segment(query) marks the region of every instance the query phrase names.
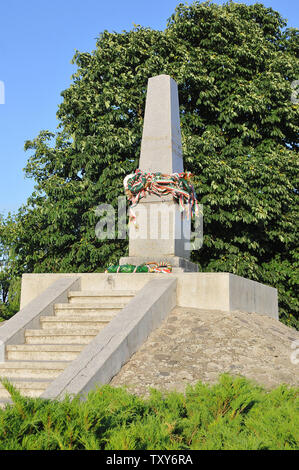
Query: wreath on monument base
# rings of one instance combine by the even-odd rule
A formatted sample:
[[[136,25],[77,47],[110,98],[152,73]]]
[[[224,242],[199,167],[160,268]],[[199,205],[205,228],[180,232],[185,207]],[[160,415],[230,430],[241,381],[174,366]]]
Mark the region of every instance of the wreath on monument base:
[[[137,266],[129,264],[121,265],[112,265],[108,267],[105,271],[105,273],[145,273],[149,272],[153,273],[155,272],[168,273],[172,272],[172,267],[170,264],[161,262],[162,263],[150,262]]]
[[[147,172],[137,169],[134,174],[130,174],[125,177],[123,182],[128,200],[131,202],[129,217],[130,221],[136,222],[136,216],[132,208],[136,206],[140,200],[148,194],[152,195],[163,196],[172,195],[175,201],[179,204],[181,212],[186,211],[188,218],[194,214],[197,216],[199,212],[198,207],[198,203],[195,191],[191,181],[193,175],[189,172],[174,173],[169,175],[158,172],[155,173]]]

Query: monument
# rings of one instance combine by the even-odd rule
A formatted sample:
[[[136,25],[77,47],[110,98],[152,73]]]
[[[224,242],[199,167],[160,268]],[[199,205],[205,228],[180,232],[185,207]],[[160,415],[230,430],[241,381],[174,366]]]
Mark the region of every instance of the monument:
[[[116,380],[112,384],[129,383],[134,376],[143,384],[163,386],[167,383],[175,387],[184,385],[184,380],[214,379],[218,373],[233,370],[255,379],[282,382],[288,369],[287,382],[292,383],[296,365],[290,364],[287,346],[290,339],[295,348],[298,340],[288,327],[278,324],[277,289],[227,272],[198,272],[196,264],[190,261],[190,241],[192,237],[189,208],[197,208],[194,189],[188,172],[184,172],[183,165],[177,84],[167,74],[149,78],[139,168],[133,175],[126,176],[125,183],[134,212],[129,232],[129,256],[120,259],[120,265],[133,264],[134,271],[123,272],[116,270],[103,273],[24,273],[22,277],[21,309],[0,328],[0,377],[13,378],[13,384],[26,395],[54,399],[69,395],[84,394],[97,385]],[[151,271],[147,266],[150,262],[172,265],[170,270]],[[0,383],[0,406],[11,400],[8,392]],[[278,353],[273,346],[277,333],[284,340]],[[137,364],[130,369],[130,360],[142,346]],[[156,330],[158,335],[153,346],[152,335]],[[172,324],[163,331],[164,320]],[[267,361],[258,360],[267,353]],[[263,369],[262,375],[257,368],[257,364]],[[191,361],[186,370],[186,359]]]
[[[181,271],[198,272],[198,266],[190,261],[190,244],[191,222],[190,217],[183,213],[179,205],[171,195],[162,196],[147,194],[134,209],[136,216],[135,223],[129,225],[129,257],[122,257],[119,265],[128,264],[138,265],[149,262],[167,262],[173,267],[174,271]],[[160,173],[166,175],[183,172],[183,161],[180,124],[178,89],[176,82],[169,75],[161,75],[149,78],[148,83],[139,168],[142,172]]]

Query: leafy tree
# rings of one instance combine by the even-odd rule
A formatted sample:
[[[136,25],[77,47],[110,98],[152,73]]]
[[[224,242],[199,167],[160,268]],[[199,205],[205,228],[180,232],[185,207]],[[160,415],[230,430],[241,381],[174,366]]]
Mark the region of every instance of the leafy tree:
[[[259,4],[247,5],[230,2],[222,6],[211,3],[194,2],[191,6],[179,4],[163,32],[137,26],[131,31],[119,33],[102,32],[92,53],[76,53],[74,59],[77,69],[70,87],[62,92],[63,100],[57,112],[60,124],[56,134],[43,130],[34,140],[26,142],[25,149],[33,152],[25,169],[26,175],[36,181],[35,191],[16,216],[13,229],[6,233],[14,249],[16,275],[26,272],[102,271],[110,262],[115,263],[126,253],[127,241],[119,239],[100,241],[95,236],[96,215],[95,208],[99,203],[109,203],[117,208],[117,197],[123,194],[122,182],[125,175],[138,167],[147,81],[149,77],[163,73],[171,75],[179,85],[182,134],[185,168],[195,174],[195,186],[199,200],[204,205],[204,245],[200,251],[192,253],[192,259],[198,263],[202,271],[227,271],[278,287],[281,319],[290,325],[295,325],[298,318],[298,302],[295,290],[297,282],[298,258],[296,231],[297,227],[298,105],[291,100],[292,84],[298,77],[298,29],[289,28],[278,12]]]
[[[9,240],[15,226],[14,219],[9,215],[5,221],[2,214],[0,214],[0,322],[11,317],[13,315],[19,310],[20,301],[21,281],[20,277],[14,276],[13,270],[14,258],[9,245]]]

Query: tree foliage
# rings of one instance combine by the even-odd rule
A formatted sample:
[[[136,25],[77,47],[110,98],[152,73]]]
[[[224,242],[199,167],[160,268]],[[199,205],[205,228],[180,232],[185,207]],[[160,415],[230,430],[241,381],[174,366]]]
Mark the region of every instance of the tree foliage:
[[[20,301],[21,281],[20,277],[16,277],[14,274],[14,257],[13,257],[9,241],[10,237],[6,234],[12,234],[15,226],[14,218],[10,216],[5,219],[1,213],[0,216],[0,322],[9,318],[15,314],[19,309]]]
[[[58,109],[59,127],[55,134],[43,130],[34,140],[26,142],[25,148],[32,152],[25,169],[26,175],[36,181],[35,191],[16,216],[15,223],[3,235],[13,247],[16,275],[26,272],[100,271],[126,254],[127,240],[120,239],[100,241],[95,236],[96,215],[95,208],[99,203],[110,203],[117,209],[117,197],[123,194],[123,177],[138,167],[147,82],[149,77],[164,73],[172,76],[179,85],[182,136],[185,168],[195,174],[195,190],[204,209],[204,243],[201,250],[192,253],[192,259],[199,264],[201,271],[227,271],[278,287],[281,319],[293,326],[298,318],[298,302],[295,290],[298,279],[297,223],[298,205],[298,104],[291,99],[293,81],[298,79],[298,30],[286,27],[286,23],[277,12],[260,4],[247,5],[230,2],[222,6],[210,3],[195,2],[188,6],[179,4],[163,32],[137,26],[131,31],[116,33],[105,31],[98,38],[93,53],[76,52],[74,59],[77,69],[70,87],[62,92],[63,101]]]

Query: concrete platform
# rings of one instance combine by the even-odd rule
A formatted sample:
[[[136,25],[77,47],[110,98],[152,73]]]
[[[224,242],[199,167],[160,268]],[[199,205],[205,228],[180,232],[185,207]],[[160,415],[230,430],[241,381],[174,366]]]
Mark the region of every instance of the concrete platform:
[[[227,273],[179,273],[160,273],[110,274],[98,273],[24,274],[22,280],[21,310],[0,329],[0,347],[1,351],[0,376],[23,382],[26,378],[27,384],[25,388],[21,382],[17,385],[28,394],[34,396],[41,392],[42,387],[35,387],[37,378],[49,382],[41,396],[45,398],[63,397],[65,393],[75,394],[87,392],[97,384],[109,383],[138,350],[161,323],[173,310],[188,308],[188,313],[180,328],[183,337],[189,337],[187,316],[195,310],[195,330],[201,330],[199,315],[203,317],[205,322],[210,322],[213,312],[219,312],[217,322],[212,321],[212,327],[221,333],[228,316],[239,310],[247,317],[243,321],[250,326],[253,315],[277,323],[278,316],[277,289]],[[206,335],[204,327],[202,341],[209,340],[210,334]],[[6,399],[6,392],[2,392],[0,399]],[[28,385],[32,381],[32,390]]]
[[[186,272],[169,274],[159,273],[122,273],[116,274],[94,273],[69,273],[47,274],[26,274],[22,275],[21,309],[58,279],[69,277],[79,278],[82,291],[130,290],[138,291],[152,279],[177,278],[177,306],[182,307],[228,311],[234,311],[239,310],[245,312],[266,315],[278,320],[278,303],[277,290],[272,287],[228,273],[191,273]]]

